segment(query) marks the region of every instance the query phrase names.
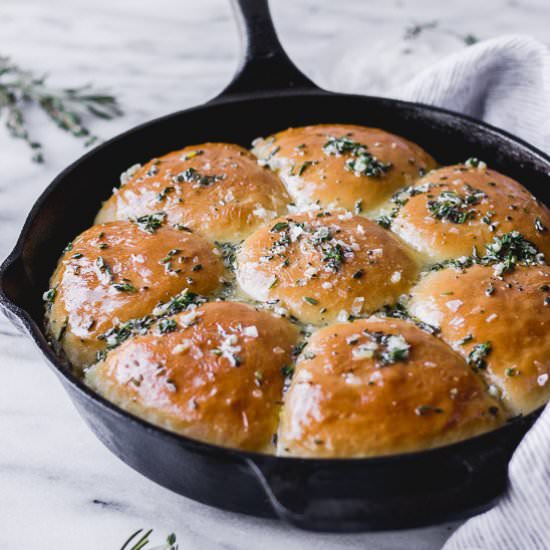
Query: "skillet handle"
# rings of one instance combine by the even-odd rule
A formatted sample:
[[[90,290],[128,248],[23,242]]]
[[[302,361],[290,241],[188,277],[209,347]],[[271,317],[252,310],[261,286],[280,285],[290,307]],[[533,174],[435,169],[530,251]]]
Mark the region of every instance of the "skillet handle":
[[[405,457],[397,463],[393,460],[328,460],[324,466],[323,461],[292,459],[290,463],[283,464],[275,457],[247,459],[249,466],[256,475],[276,515],[284,521],[302,529],[326,532],[351,532],[408,528],[454,520],[486,510],[505,489],[507,482],[507,465],[512,451],[502,449],[479,451],[477,455],[465,457],[449,455],[434,461],[424,456],[410,459]]]
[[[213,101],[230,96],[246,94],[279,91],[283,92],[290,89],[315,90],[320,89],[298,69],[287,55],[278,39],[269,10],[268,0],[231,0],[241,35],[243,51],[240,64],[232,81]]]

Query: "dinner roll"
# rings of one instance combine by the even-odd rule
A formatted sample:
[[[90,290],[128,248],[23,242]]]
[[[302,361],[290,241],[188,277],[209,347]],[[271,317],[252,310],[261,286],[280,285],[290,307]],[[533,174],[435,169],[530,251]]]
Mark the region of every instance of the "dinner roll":
[[[536,200],[521,184],[495,171],[488,169],[485,164],[471,158],[467,163],[442,168],[429,173],[413,187],[395,195],[394,202],[404,205],[399,209],[391,227],[401,238],[432,261],[436,262],[457,256],[470,255],[474,246],[481,252],[485,244],[491,241],[494,235],[517,230],[534,243],[550,258],[550,239],[548,229],[550,225],[550,211]]]
[[[274,449],[272,443],[277,426],[283,382],[282,368],[289,363],[298,332],[296,327],[286,320],[243,304],[232,302],[212,302],[175,316],[173,331],[160,334],[153,333],[133,338],[108,354],[106,359],[87,370],[86,379],[88,384],[106,398],[138,416],[170,430],[210,443],[253,451],[266,451]]]
[[[103,336],[111,328],[131,319],[140,318],[150,313],[158,302],[166,300],[186,288],[196,294],[207,294],[218,288],[223,274],[223,263],[213,250],[213,246],[199,236],[170,227],[158,220],[139,224],[123,221],[95,225],[78,236],[63,254],[50,281],[50,289],[45,296],[47,303],[47,330],[58,347],[62,348],[71,364],[79,369],[94,362],[97,352],[105,349],[108,343]]]
[[[279,174],[299,208],[311,208],[315,203],[324,209],[341,207],[358,213],[371,211],[398,188],[414,182],[419,176],[435,166],[434,159],[417,145],[403,138],[379,129],[347,124],[321,124],[288,129],[264,139],[258,139],[253,144],[253,151],[263,163],[268,165]]]
[[[544,404],[550,397],[550,271],[549,266],[516,267],[513,271],[496,276],[494,266],[475,265],[463,271],[449,268],[427,275],[413,290],[409,310],[421,320],[441,328],[441,337],[464,357],[489,383],[492,393],[501,396],[509,408],[516,413],[527,413]]]
[[[282,184],[272,172],[258,165],[257,160],[251,153],[237,145],[221,143],[205,143],[184,148],[149,162],[142,167],[137,166],[121,178],[121,185],[103,205],[96,218],[96,223],[114,220],[123,220],[163,211],[169,223],[182,224],[214,241],[240,241],[258,226],[286,212],[289,198]]]
[[[497,402],[486,393],[483,382],[468,367],[462,358],[441,341],[405,320],[371,318],[323,328],[315,333],[298,361],[290,387],[286,395],[279,433],[279,453],[305,457],[361,457],[414,451],[456,442],[495,428],[505,421],[506,415]]]
[[[244,293],[257,300],[268,302],[287,309],[300,320],[307,323],[322,324],[338,317],[347,320],[349,315],[360,316],[393,302],[409,288],[417,273],[417,265],[402,245],[392,234],[366,218],[347,214],[316,213],[310,212],[279,218],[260,228],[246,239],[237,255],[237,280]]]

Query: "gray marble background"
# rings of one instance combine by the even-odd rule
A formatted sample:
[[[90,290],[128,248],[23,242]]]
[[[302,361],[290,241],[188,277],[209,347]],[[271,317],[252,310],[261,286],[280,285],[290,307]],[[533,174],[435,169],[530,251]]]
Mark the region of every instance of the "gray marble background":
[[[113,457],[83,425],[58,382],[28,342],[0,315],[0,549],[116,550],[128,534],[139,527],[154,527],[159,537],[175,530],[182,549],[302,549],[333,550],[345,548],[386,549],[439,549],[456,525],[446,525],[409,532],[339,536],[303,533],[274,521],[257,520],[214,510],[173,494],[151,483]],[[154,117],[200,103],[215,95],[229,80],[237,64],[239,43],[228,0],[93,0],[0,0],[0,55],[10,55],[17,64],[50,76],[51,85],[74,86],[89,82],[108,88],[119,97],[126,116],[111,122],[91,121],[93,131],[105,138]],[[433,62],[476,41],[508,33],[522,33],[547,41],[550,4],[544,0],[472,0],[448,2],[437,0],[272,0],[272,11],[282,42],[299,67],[319,84],[333,90],[387,93]],[[0,126],[0,259],[9,253],[31,204],[54,175],[84,152],[82,144],[51,125],[40,112],[30,110],[27,116],[35,138],[45,143],[45,165],[32,164],[25,144],[11,140]]]

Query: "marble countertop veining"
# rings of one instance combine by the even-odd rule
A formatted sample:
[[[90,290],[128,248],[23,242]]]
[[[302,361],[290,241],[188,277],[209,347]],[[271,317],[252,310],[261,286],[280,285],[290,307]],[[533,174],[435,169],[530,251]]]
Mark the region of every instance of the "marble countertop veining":
[[[259,520],[212,509],[171,493],[140,476],[109,453],[83,424],[56,379],[27,340],[0,315],[0,368],[3,382],[0,403],[0,549],[110,550],[118,548],[128,534],[139,527],[154,527],[159,537],[176,531],[182,550],[254,549],[261,548],[293,550],[315,547],[319,550],[351,548],[425,550],[440,548],[457,524],[404,532],[346,535],[324,535],[302,532],[275,521]],[[203,102],[217,93],[229,80],[237,64],[239,43],[228,0],[117,0],[48,0],[1,0],[0,5],[0,55],[10,55],[15,62],[34,71],[51,74],[50,84],[71,86],[89,82],[109,88],[120,98],[126,116],[111,122],[92,121],[93,132],[107,138],[148,119]],[[399,85],[427,65],[475,40],[511,33],[524,33],[546,41],[550,6],[545,0],[499,0],[447,2],[436,0],[272,0],[272,9],[282,42],[295,62],[320,85],[334,90],[382,93]],[[44,143],[45,165],[32,164],[25,145],[10,138],[4,128],[0,128],[0,258],[5,257],[13,245],[27,213],[40,192],[58,172],[83,153],[83,145],[54,127],[41,113],[32,110],[26,115],[35,138]]]

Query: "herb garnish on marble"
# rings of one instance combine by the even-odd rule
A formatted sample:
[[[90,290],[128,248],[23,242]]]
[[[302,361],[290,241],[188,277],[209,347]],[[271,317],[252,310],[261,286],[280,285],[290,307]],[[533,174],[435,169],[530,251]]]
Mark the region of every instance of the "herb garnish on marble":
[[[149,538],[153,531],[151,528],[142,535],[143,529],[139,529],[130,536],[123,545],[120,550],[140,550],[146,547],[150,542]],[[159,546],[151,547],[150,550],[178,550],[179,546],[176,542],[176,536],[172,532],[167,538],[165,543]]]
[[[46,76],[38,76],[17,66],[7,57],[0,56],[0,114],[6,112],[5,125],[11,136],[25,141],[33,152],[32,160],[39,163],[44,161],[42,144],[31,137],[24,115],[24,110],[34,104],[41,108],[51,120],[60,128],[79,138],[83,137],[87,138],[85,144],[90,145],[98,139],[84,124],[81,116],[90,115],[104,119],[111,119],[123,114],[115,96],[95,90],[90,84],[74,88],[52,88],[46,82]]]

